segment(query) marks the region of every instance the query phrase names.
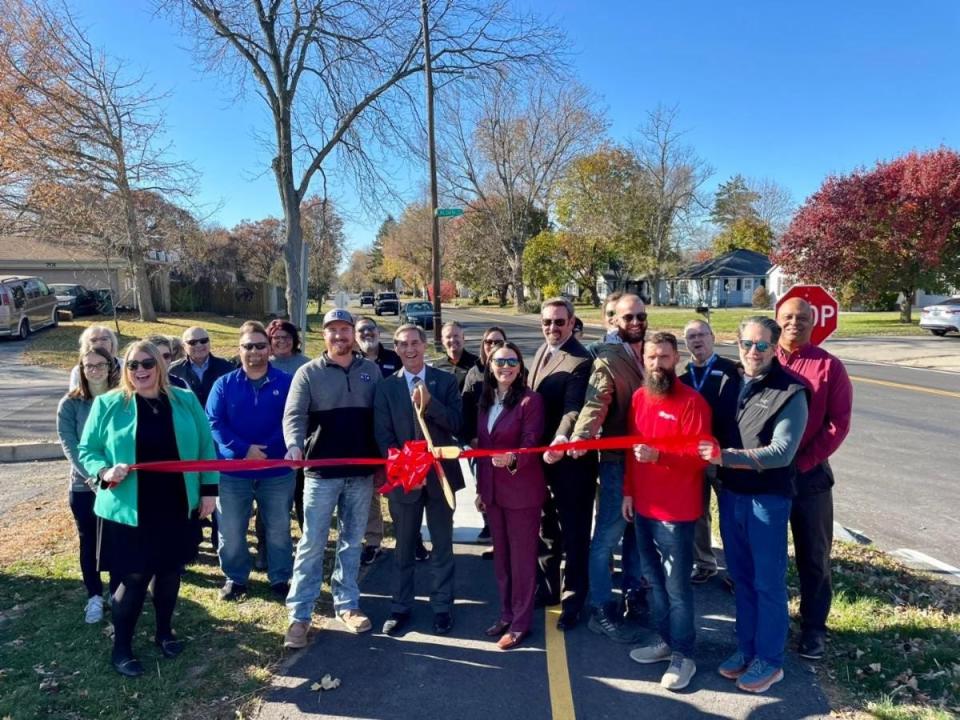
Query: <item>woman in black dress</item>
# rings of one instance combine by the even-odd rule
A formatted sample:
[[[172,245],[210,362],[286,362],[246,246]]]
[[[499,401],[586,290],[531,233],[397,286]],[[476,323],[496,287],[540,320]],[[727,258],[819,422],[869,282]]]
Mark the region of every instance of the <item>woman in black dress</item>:
[[[80,444],[80,459],[89,476],[97,478],[98,487],[94,510],[101,521],[100,569],[109,571],[122,580],[111,601],[115,634],[111,663],[120,674],[134,678],[145,671],[132,652],[132,640],[150,579],[155,577],[153,597],[156,614],[156,644],[166,658],[176,657],[184,647],[170,628],[184,566],[196,557],[200,536],[199,520],[215,509],[219,473],[130,471],[131,464],[157,461],[215,459],[216,455],[206,415],[192,392],[169,386],[159,350],[150,342],[135,342],[125,352],[120,389],[95,398]]]

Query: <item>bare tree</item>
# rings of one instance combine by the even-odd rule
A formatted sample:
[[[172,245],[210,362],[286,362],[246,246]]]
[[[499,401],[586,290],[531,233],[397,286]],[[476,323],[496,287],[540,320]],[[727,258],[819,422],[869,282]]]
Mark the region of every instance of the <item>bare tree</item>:
[[[155,93],[140,76],[127,77],[120,63],[93,46],[65,7],[57,10],[41,2],[34,2],[4,16],[0,30],[0,75],[15,84],[18,102],[5,103],[0,129],[10,154],[5,161],[6,191],[0,196],[19,231],[96,244],[106,257],[124,257],[133,280],[141,320],[156,320],[147,268],[147,253],[158,248],[162,233],[154,233],[154,222],[161,223],[159,208],[173,198],[184,198],[191,193],[195,175],[186,164],[169,159],[169,146],[163,142],[163,115],[158,106],[164,97]]]
[[[307,257],[300,221],[300,206],[317,171],[335,166],[348,175],[367,199],[376,197],[386,186],[381,159],[402,152],[419,154],[422,149],[422,129],[417,108],[423,88],[416,77],[423,69],[420,4],[406,0],[340,0],[335,3],[307,0],[154,0],[157,7],[177,14],[197,42],[198,50],[209,68],[232,73],[242,89],[251,78],[272,116],[272,166],[283,209],[286,237],[284,249],[289,314],[294,323],[304,327]],[[432,71],[441,82],[504,71],[511,66],[546,66],[553,58],[563,39],[553,27],[511,12],[509,0],[435,0],[430,3]]]
[[[687,221],[692,214],[705,209],[706,205],[698,194],[706,180],[711,176],[712,170],[696,153],[693,148],[683,143],[684,133],[676,128],[677,107],[661,107],[649,112],[646,123],[639,129],[639,137],[633,144],[634,153],[650,184],[648,196],[652,203],[652,211],[649,215],[647,232],[650,248],[647,270],[650,284],[650,298],[653,305],[658,303],[659,284],[668,263],[677,258],[679,242],[678,231]]]
[[[486,212],[486,224],[492,229],[505,254],[511,271],[515,303],[518,308],[524,305],[523,254],[527,241],[541,229],[533,216],[549,211],[558,180],[573,157],[591,150],[602,141],[606,126],[604,117],[592,108],[596,101],[585,88],[575,83],[542,77],[519,88],[503,77],[485,86],[482,92],[451,107],[446,116],[441,173],[449,193],[476,212]]]
[[[758,196],[752,205],[759,219],[768,225],[774,234],[775,243],[784,234],[797,209],[797,205],[789,189],[770,178],[751,178],[747,180],[748,188]]]
[[[325,195],[308,197],[302,205],[301,214],[305,239],[309,252],[313,269],[313,283],[316,289],[316,297],[318,312],[322,306],[324,297],[330,292],[337,277],[337,270],[342,258],[345,244],[344,222],[332,201]]]

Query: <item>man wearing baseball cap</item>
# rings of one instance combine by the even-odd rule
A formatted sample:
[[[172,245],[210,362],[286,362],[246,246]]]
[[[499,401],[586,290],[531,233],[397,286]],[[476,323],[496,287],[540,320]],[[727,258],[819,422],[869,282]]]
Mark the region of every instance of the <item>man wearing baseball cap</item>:
[[[284,411],[283,430],[288,459],[371,458],[380,455],[374,436],[373,405],[375,386],[383,379],[378,366],[354,351],[354,319],[346,309],[332,309],[322,319],[325,350],[320,357],[299,368],[295,373]],[[373,468],[369,466],[344,466],[309,468],[305,471],[303,535],[297,547],[292,581],[287,601],[290,623],[284,642],[286,648],[302,648],[307,644],[313,609],[323,583],[323,560],[333,513],[337,510],[339,536],[331,585],[336,616],[351,633],[370,631],[371,623],[359,606],[358,576],[362,541],[373,491]]]

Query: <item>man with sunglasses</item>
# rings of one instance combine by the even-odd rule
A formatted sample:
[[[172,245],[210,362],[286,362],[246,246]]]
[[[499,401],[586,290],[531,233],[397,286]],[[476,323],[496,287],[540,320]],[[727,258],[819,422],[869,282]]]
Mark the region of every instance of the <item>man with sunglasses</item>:
[[[261,322],[247,321],[240,328],[239,353],[241,368],[223,375],[214,382],[206,407],[219,458],[233,460],[283,459],[286,452],[281,423],[292,379],[290,375],[272,366],[268,360],[270,353],[269,339]],[[254,499],[265,529],[267,571],[271,592],[281,601],[286,598],[292,573],[292,542],[290,532],[290,516],[295,486],[294,472],[285,468],[244,472],[222,472],[218,505],[219,543],[218,552],[221,568],[227,579],[220,593],[221,600],[236,601],[245,596],[252,564],[246,537]]]
[[[229,361],[215,356],[210,351],[210,338],[206,330],[201,327],[195,326],[186,329],[181,336],[188,356],[170,365],[169,374],[184,380],[197,397],[202,406],[205,406],[212,386],[218,378],[236,369],[235,365]]]
[[[544,453],[545,473],[549,490],[542,517],[538,599],[543,604],[563,604],[557,627],[562,631],[574,628],[587,599],[590,533],[597,474],[597,458],[595,452],[576,458],[554,451]],[[563,298],[545,300],[541,307],[541,325],[545,341],[536,352],[528,380],[529,386],[543,397],[545,410],[545,425],[542,445],[566,443],[574,431],[586,394],[592,359],[584,346],[572,336],[575,316],[572,302]],[[561,559],[565,561],[561,588]]]
[[[618,302],[625,294],[623,291],[615,291],[608,294],[604,301],[604,323],[606,330],[604,336],[599,340],[589,343],[586,347],[588,351],[593,357],[597,357],[599,351],[602,346],[606,344],[620,344],[622,341],[618,327],[616,306]]]
[[[792,505],[790,522],[795,548],[795,558],[800,584],[801,635],[799,645],[799,655],[810,660],[820,660],[825,652],[826,623],[832,600],[830,555],[833,537],[833,511],[832,488],[835,479],[828,459],[840,446],[850,430],[853,396],[852,385],[842,362],[830,353],[812,344],[813,314],[811,306],[801,298],[791,298],[778,307],[777,322],[782,330],[776,350],[777,357],[782,365],[803,379],[811,390],[808,421],[797,454],[796,496]]]
[[[600,455],[599,471],[600,491],[589,555],[589,601],[591,612],[588,628],[617,642],[631,642],[636,634],[624,631],[619,622],[621,613],[616,612],[609,564],[611,557],[623,538],[622,565],[622,587],[625,609],[635,619],[646,606],[633,528],[628,526],[621,512],[623,493],[625,459],[623,451],[602,451]],[[578,417],[572,440],[578,440],[627,435],[632,396],[643,383],[643,345],[647,328],[647,314],[641,298],[634,294],[621,294],[614,306],[614,317],[618,343],[606,343],[599,346],[587,389],[584,406]],[[586,451],[570,450],[567,454],[575,458],[583,456]]]

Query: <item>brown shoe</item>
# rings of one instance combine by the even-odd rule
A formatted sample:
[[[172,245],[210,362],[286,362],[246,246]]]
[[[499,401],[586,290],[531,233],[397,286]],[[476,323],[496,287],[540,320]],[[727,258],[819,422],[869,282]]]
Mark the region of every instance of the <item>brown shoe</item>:
[[[489,637],[499,637],[505,633],[509,628],[511,623],[503,620],[499,620],[485,630],[485,635]]]
[[[286,633],[284,640],[284,648],[289,649],[303,649],[308,643],[308,634],[310,627],[310,623],[303,621],[296,621],[291,623]]]
[[[355,634],[366,632],[371,630],[372,624],[366,615],[361,611],[357,609],[349,609],[339,613],[338,618],[345,626],[347,630]]]
[[[497,643],[497,647],[502,650],[507,650],[516,647],[527,634],[523,632],[506,632],[499,640]]]

